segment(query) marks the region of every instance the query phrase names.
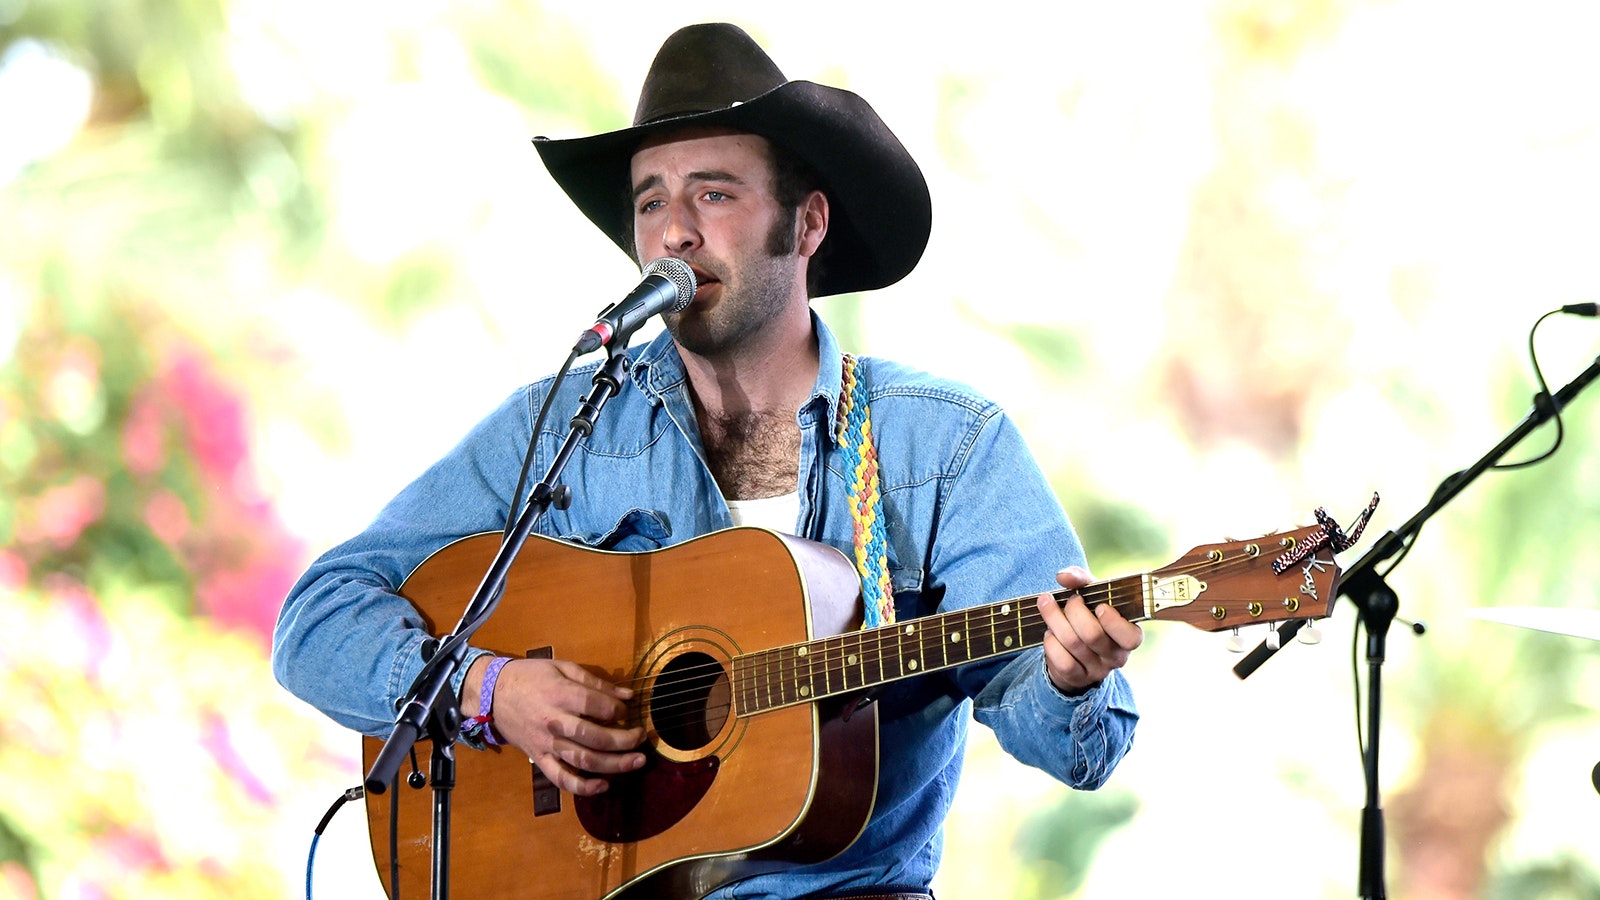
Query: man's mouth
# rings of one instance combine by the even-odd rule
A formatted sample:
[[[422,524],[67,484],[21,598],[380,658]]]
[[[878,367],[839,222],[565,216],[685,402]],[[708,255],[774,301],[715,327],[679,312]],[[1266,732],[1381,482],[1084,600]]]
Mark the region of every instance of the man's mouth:
[[[699,300],[703,298],[708,287],[720,284],[720,280],[716,276],[709,273],[697,266],[690,266],[695,278],[696,285],[695,300]]]

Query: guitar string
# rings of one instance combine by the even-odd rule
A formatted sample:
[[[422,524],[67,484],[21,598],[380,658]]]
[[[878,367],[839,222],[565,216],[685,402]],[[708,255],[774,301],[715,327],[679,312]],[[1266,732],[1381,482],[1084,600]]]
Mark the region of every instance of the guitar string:
[[[767,679],[768,694],[772,693],[771,680],[775,678],[779,681],[779,694],[800,674],[793,664],[798,656],[786,658],[782,655],[785,651],[800,647],[821,647],[824,657],[821,670],[815,666],[808,667],[806,679],[813,682],[820,677],[827,683],[836,675],[844,682],[843,674],[857,665],[844,662],[843,655],[839,656],[840,666],[834,668],[829,656],[835,651],[842,654],[851,638],[857,640],[857,647],[862,648],[861,639],[868,633],[852,633],[822,639],[793,647],[777,648],[742,655],[734,660],[756,661],[765,657],[770,659],[769,671],[763,672],[759,663],[745,667],[748,671],[741,673],[735,670],[734,679]],[[1142,605],[1137,602],[1143,598],[1142,578],[1138,575],[1085,586],[1075,590],[1091,594],[1084,599],[1093,607],[1107,603],[1127,605],[1131,592],[1135,613],[1142,612]],[[917,638],[915,656],[942,655],[942,646],[949,631],[923,628]],[[674,672],[674,685],[690,678],[712,676],[723,671],[722,663],[714,661]],[[1014,622],[1011,613],[998,614],[1004,619],[1007,630],[1037,628],[1043,621],[1035,606],[1030,606],[1028,612]],[[1232,568],[1241,563],[1261,562],[1260,557],[1247,557],[1239,560],[1224,559],[1221,563],[1205,558],[1189,567],[1192,572],[1207,569],[1214,572]],[[628,702],[634,706],[645,700],[651,700],[656,710],[671,710],[674,694],[670,692],[646,692]],[[981,618],[974,624],[969,616],[966,622],[967,629],[981,631],[987,628],[993,631],[999,619],[995,619],[994,610],[1004,603],[991,606],[989,622]],[[935,671],[957,665],[1021,651],[1027,647],[1017,647],[954,663],[941,663],[935,666]],[[815,697],[800,697],[797,693],[793,700],[784,698],[766,708],[809,701]],[[702,689],[689,687],[680,692],[694,695],[696,699],[690,704],[700,709],[699,697]],[[637,684],[659,678],[658,674],[627,680],[621,684]],[[864,683],[836,692],[828,689],[823,696],[831,696],[868,686]],[[1125,585],[1137,579],[1141,583],[1131,591],[1119,590],[1118,581]],[[877,638],[880,654],[889,635],[881,632]],[[1063,590],[1052,593],[1060,600],[1067,598],[1074,591]],[[1153,574],[1166,575],[1181,567],[1174,565]],[[880,681],[895,680],[899,678],[883,678],[884,664],[879,662]],[[781,671],[787,660],[792,676],[784,676]],[[907,659],[902,640],[898,658]],[[964,611],[953,611],[942,615],[954,617]],[[1016,598],[1016,602],[1025,603],[1029,598]],[[670,702],[663,704],[662,697]]]
[[[701,717],[701,711],[719,713],[733,706],[741,693],[762,693],[756,682],[766,680],[767,702],[751,713],[823,699],[921,673],[905,671],[904,661],[911,658],[943,657],[948,631],[920,628],[912,653],[905,653],[905,642],[883,630],[877,637],[879,679],[848,687],[846,674],[864,664],[846,662],[845,653],[853,640],[857,650],[870,650],[868,632],[857,632],[820,639],[802,646],[821,648],[822,663],[807,667],[804,679],[813,685],[821,679],[825,686],[821,695],[801,696],[798,691],[800,672],[795,663],[799,656],[783,657],[782,653],[793,648],[776,648],[744,654],[730,661],[736,664],[728,688],[730,702],[709,707],[703,703],[705,687],[686,687],[676,690],[654,691],[647,689],[627,702],[636,719],[640,710],[649,705],[654,722],[669,725]],[[965,622],[968,633],[990,632],[994,652],[953,662],[943,661],[924,671],[938,671],[1039,646],[1038,642],[1001,650],[992,638],[1002,621],[1006,631],[1036,629],[1043,624],[1043,616],[1031,604],[1021,614],[999,613],[992,606],[987,617]],[[1077,588],[1091,592],[1084,600],[1092,607],[1109,603],[1116,606],[1134,601],[1135,612],[1142,612],[1143,588],[1139,575]],[[715,661],[673,672],[673,688],[691,678],[715,677],[725,672],[722,663]],[[892,639],[898,643],[901,676],[883,678],[887,668],[881,654],[886,642]],[[1192,571],[1208,568],[1214,572],[1261,560],[1257,556],[1238,561],[1204,561],[1193,565]],[[1129,582],[1140,579],[1138,587],[1119,590],[1117,582]],[[660,677],[648,675],[621,683],[636,684]],[[1073,591],[1063,590],[1052,593],[1059,599],[1068,598]],[[836,690],[827,686],[837,679],[844,687]],[[737,662],[749,662],[740,673]],[[941,614],[954,617],[964,611]],[[1169,574],[1176,566],[1159,571]],[[1030,598],[1015,598],[1021,604]],[[790,674],[782,673],[786,663]],[[775,679],[777,699],[773,698]]]
[[[1050,593],[1063,603],[1074,593],[1091,593],[1084,598],[1091,607],[1109,603],[1119,608],[1127,606],[1137,615],[1143,612],[1141,601],[1144,595],[1142,576],[1134,575],[1095,583],[1074,589],[1059,589]],[[1235,560],[1225,557],[1221,562],[1202,559],[1188,566],[1172,565],[1150,574],[1166,577],[1176,574],[1191,574],[1202,571],[1218,572],[1242,565],[1268,562],[1261,557],[1247,557]],[[793,645],[741,654],[741,658],[752,658],[765,654],[779,653],[802,646],[809,646],[851,638],[872,632],[851,632]],[[898,624],[903,627],[917,622],[925,622],[947,616],[969,615],[985,607],[975,607],[965,610],[956,610]],[[1028,604],[1038,595],[1030,595],[987,605],[991,613],[1008,603]],[[673,673],[680,678],[696,675],[696,668],[704,670],[721,668],[721,664],[713,662],[700,667],[692,667]],[[635,685],[656,678],[655,673],[618,682],[621,686]],[[925,634],[936,630],[923,628]],[[1135,621],[1148,621],[1141,616]],[[884,634],[897,629],[884,629]]]

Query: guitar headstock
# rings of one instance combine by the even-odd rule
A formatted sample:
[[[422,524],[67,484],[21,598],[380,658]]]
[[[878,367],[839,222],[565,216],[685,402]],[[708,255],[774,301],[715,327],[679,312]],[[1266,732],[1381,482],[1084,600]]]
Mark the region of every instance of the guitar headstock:
[[[1322,526],[1310,526],[1296,530],[1266,535],[1252,540],[1224,542],[1197,546],[1167,566],[1148,573],[1148,618],[1183,621],[1202,630],[1215,631],[1291,619],[1322,618],[1331,614],[1339,572],[1331,546],[1322,546],[1283,569],[1281,575],[1274,571],[1274,561],[1287,558],[1310,541],[1314,546],[1323,535]]]

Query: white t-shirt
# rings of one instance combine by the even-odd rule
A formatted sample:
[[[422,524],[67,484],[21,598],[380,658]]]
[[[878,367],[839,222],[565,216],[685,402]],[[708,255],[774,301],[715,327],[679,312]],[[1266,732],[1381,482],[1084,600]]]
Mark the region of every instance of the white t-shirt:
[[[788,534],[794,534],[798,528],[799,495],[798,490],[786,494],[768,498],[728,501],[728,506],[735,525],[761,527]]]

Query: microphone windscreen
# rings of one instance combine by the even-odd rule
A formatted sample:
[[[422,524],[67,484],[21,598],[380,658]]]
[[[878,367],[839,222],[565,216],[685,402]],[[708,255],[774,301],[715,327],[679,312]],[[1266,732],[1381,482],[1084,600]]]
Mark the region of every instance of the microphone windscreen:
[[[677,299],[666,312],[677,312],[687,307],[692,301],[697,288],[695,277],[689,265],[682,260],[674,257],[662,257],[651,261],[646,266],[643,273],[646,277],[653,274],[661,275],[671,281],[677,289]]]

